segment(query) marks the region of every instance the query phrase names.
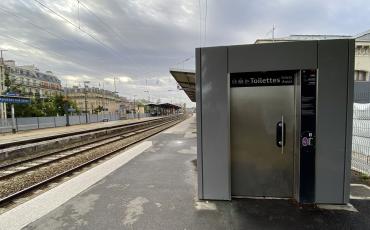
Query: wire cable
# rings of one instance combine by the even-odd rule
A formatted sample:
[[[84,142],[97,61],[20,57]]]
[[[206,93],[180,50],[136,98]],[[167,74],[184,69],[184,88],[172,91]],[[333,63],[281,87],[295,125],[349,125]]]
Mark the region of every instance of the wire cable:
[[[77,29],[78,29],[93,39],[105,49],[115,56],[119,59],[122,60],[120,55],[113,49],[98,39],[94,36],[83,29],[78,27],[75,23],[72,22],[68,19],[62,15],[58,13],[49,7],[38,0],[33,0],[37,3],[51,12],[65,21],[70,24]],[[127,71],[126,72],[134,76],[138,76],[137,75],[131,72]]]
[[[129,42],[126,38],[119,33],[111,26],[107,23],[92,10],[86,4],[79,0],[80,5],[84,8],[92,15],[96,18],[101,25],[103,25],[104,31],[105,29],[108,33],[109,32],[108,30],[112,31],[115,36],[121,41],[121,44],[125,44],[125,43]],[[139,73],[141,72],[139,68],[135,66],[135,62],[136,63],[133,59],[128,56],[125,56],[125,60],[126,58],[132,65],[133,63],[133,68]],[[144,75],[146,73],[141,73],[141,75]],[[146,64],[145,67],[148,67]]]
[[[78,29],[82,32],[87,35],[94,40],[104,48],[108,50],[111,49],[111,48],[94,36],[86,31],[80,28],[79,27],[79,26],[72,22],[68,19],[62,15],[58,13],[49,7],[38,0],[33,0],[43,7],[49,11],[65,21],[77,29]]]
[[[98,20],[101,24],[105,26],[105,29],[108,28],[118,37],[122,39],[127,41],[127,40],[114,30],[110,25],[106,23],[96,14],[85,4],[83,2],[79,1],[80,5],[83,7]]]
[[[72,42],[77,45],[81,48],[83,47],[81,44],[81,42],[75,39],[69,40],[68,40],[61,36],[53,32],[52,32],[44,27],[42,27],[32,22],[31,19],[28,18],[24,16],[16,14],[4,9],[5,8],[0,8],[0,11],[4,12],[4,13],[14,17],[18,19],[17,20],[24,22],[26,22],[38,29],[54,37],[63,41],[67,44],[69,44]],[[21,20],[23,19],[27,21],[25,21]]]

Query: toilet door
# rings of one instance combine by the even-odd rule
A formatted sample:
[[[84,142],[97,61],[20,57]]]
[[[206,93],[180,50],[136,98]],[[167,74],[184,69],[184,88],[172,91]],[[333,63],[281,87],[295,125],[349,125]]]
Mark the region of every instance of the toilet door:
[[[296,72],[292,71],[273,71],[275,72],[247,73],[230,74],[230,121],[231,171],[231,188],[232,196],[273,197],[293,197],[293,167],[294,131],[295,124],[294,97],[294,79]]]

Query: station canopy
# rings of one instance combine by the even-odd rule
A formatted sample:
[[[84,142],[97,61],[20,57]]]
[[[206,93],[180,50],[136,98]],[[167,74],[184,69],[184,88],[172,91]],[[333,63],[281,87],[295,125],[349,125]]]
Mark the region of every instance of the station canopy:
[[[146,104],[146,106],[152,107],[156,107],[166,109],[172,109],[170,108],[177,110],[181,108],[182,107],[173,104],[167,103],[156,104],[150,103],[151,104]]]
[[[174,69],[170,69],[170,72],[171,74],[175,79],[181,88],[183,90],[184,90],[187,95],[192,102],[194,102],[196,101],[195,92],[195,71],[187,70]]]

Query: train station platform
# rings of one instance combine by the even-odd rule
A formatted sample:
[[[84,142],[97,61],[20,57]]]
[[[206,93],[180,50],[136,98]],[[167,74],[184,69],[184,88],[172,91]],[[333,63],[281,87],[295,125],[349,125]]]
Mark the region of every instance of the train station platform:
[[[134,123],[139,121],[143,121],[161,118],[159,117],[146,117],[146,118],[122,120],[94,123],[77,125],[61,127],[49,128],[21,131],[15,134],[10,133],[0,134],[0,147],[8,144],[24,142],[30,141],[37,140],[41,138],[66,135],[70,135],[74,133],[79,133],[97,129],[101,128],[105,128],[127,124]]]
[[[201,201],[197,200],[196,163],[196,149],[195,118],[192,117],[173,127],[154,136],[90,170],[81,174],[27,202],[20,205],[0,216],[0,229],[86,229],[90,230],[99,229],[148,229],[152,230],[161,229],[261,229],[370,229],[370,199],[351,199],[352,208],[344,210],[333,210],[305,207],[299,207],[288,200],[254,199],[235,199],[231,201]]]

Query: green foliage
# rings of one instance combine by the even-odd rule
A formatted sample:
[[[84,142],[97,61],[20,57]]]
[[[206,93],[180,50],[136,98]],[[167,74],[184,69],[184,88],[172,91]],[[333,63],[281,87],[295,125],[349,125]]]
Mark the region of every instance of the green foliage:
[[[7,87],[10,87],[11,85],[11,80],[10,80],[8,72],[6,70],[5,75],[4,85]]]
[[[76,109],[76,113],[80,113],[75,102],[70,100],[65,100],[64,96],[58,95],[46,98],[41,98],[39,93],[26,92],[22,84],[16,84],[15,80],[11,80],[8,72],[5,72],[5,76],[4,85],[7,87],[6,92],[17,93],[21,96],[31,97],[31,104],[15,104],[15,117],[36,117],[53,116],[57,116],[57,115],[61,116],[65,115],[65,109],[72,108]],[[10,109],[10,105],[8,108]]]
[[[4,85],[6,86],[6,90],[5,92],[13,93],[17,93],[21,96],[33,96],[33,94],[31,93],[26,93],[21,86],[22,85],[16,84],[15,79],[11,80],[8,73],[6,71],[5,76]]]
[[[31,99],[31,104],[15,104],[15,113],[16,117],[31,117],[58,116],[56,115],[63,116],[65,113],[65,104],[69,108],[75,108],[77,113],[79,112],[75,103],[69,100],[65,100],[63,96],[59,95],[47,98],[41,98],[37,95]]]
[[[95,114],[99,114],[98,113],[103,111],[104,109],[104,107],[100,105],[98,107],[93,110],[94,115]]]
[[[370,180],[370,176],[366,174],[362,174],[361,172],[360,178],[362,181],[366,181]]]

